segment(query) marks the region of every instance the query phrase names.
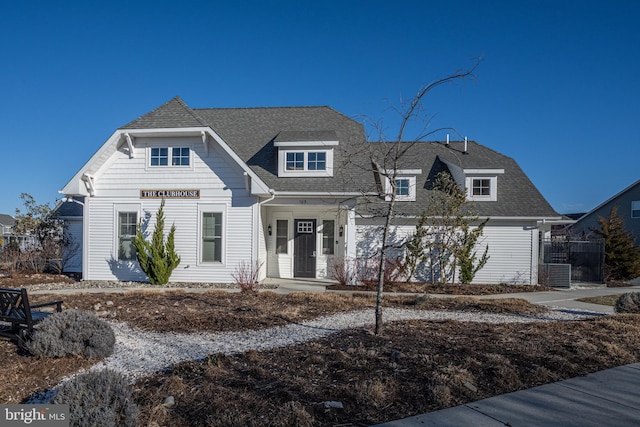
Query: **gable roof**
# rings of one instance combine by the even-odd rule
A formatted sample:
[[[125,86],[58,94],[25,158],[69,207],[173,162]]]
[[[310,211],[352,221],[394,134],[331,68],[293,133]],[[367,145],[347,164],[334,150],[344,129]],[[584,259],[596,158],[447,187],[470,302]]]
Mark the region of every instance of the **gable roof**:
[[[15,220],[12,216],[4,214],[0,214],[0,225],[7,227],[11,227],[15,226]]]
[[[220,108],[190,109],[180,98],[176,97],[162,106],[122,127],[121,130],[156,128],[201,126],[210,127],[240,158],[264,182],[275,191],[286,192],[342,192],[357,191],[352,185],[351,169],[335,167],[343,163],[342,151],[353,144],[365,142],[364,131],[361,124],[326,106],[294,107]],[[277,138],[284,139],[298,138],[302,141],[322,139],[338,139],[341,148],[334,151],[334,177],[278,177],[277,160],[277,148],[274,144]]]
[[[120,128],[125,129],[151,129],[197,127],[209,126],[202,120],[201,120],[194,111],[188,107],[180,97],[175,97],[162,105],[125,125]]]
[[[640,186],[640,180],[638,180],[621,191],[616,194],[581,216],[578,220],[579,221],[590,216],[593,213],[599,210],[620,197]]]

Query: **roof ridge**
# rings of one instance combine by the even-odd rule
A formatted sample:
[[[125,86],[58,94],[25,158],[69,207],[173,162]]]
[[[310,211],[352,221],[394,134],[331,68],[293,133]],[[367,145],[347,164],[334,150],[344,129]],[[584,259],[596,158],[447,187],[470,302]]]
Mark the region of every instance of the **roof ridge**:
[[[177,96],[170,101],[176,100],[203,126],[209,126],[205,120],[196,113],[195,109],[190,108],[182,99],[181,97]]]
[[[268,109],[293,109],[320,108],[324,108],[333,109],[326,105],[309,105],[305,106],[270,106],[248,107],[217,107],[195,108],[191,109],[194,111],[219,110],[245,110]]]
[[[189,120],[193,119],[198,125],[204,127],[209,126],[205,120],[185,103],[180,96],[175,96],[166,102],[150,111],[140,116],[119,128],[120,129],[127,129],[133,127],[144,121],[153,121],[154,118],[159,117],[168,117],[175,116],[176,111],[180,116],[181,114],[185,119]]]

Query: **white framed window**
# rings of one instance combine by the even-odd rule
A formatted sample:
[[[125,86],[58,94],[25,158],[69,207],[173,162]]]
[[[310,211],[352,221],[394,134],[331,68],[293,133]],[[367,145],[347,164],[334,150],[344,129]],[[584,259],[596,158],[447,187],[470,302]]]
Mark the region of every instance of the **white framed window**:
[[[282,177],[298,177],[309,176],[328,177],[333,176],[333,149],[284,149],[280,148],[278,158],[278,175]]]
[[[317,152],[307,152],[307,170],[322,171],[326,170],[326,152],[322,151]]]
[[[632,201],[631,204],[631,218],[640,218],[640,201]]]
[[[400,179],[396,179],[395,182],[395,192],[396,196],[402,197],[406,197],[409,196],[410,192],[410,180],[407,178],[402,178]]]
[[[188,147],[149,147],[149,167],[181,166],[191,166],[191,149]]]
[[[395,196],[397,201],[415,201],[416,197],[416,176],[400,176],[395,178],[394,183],[396,184],[392,187],[390,180],[386,179],[386,187],[387,199],[389,199],[392,191],[395,191]]]
[[[293,171],[304,170],[304,152],[286,152],[286,162],[285,169],[288,171]]]
[[[334,243],[335,237],[335,220],[323,220],[322,225],[322,254],[327,255],[333,255],[335,251],[335,247]]]
[[[172,150],[172,163],[171,161],[172,166],[190,166],[190,149],[187,147],[173,147]]]
[[[198,260],[200,264],[225,263],[226,227],[226,205],[198,205],[199,216],[198,245]]]
[[[276,222],[276,254],[288,254],[288,245],[289,237],[288,239],[289,231],[289,221],[285,219],[277,219]]]
[[[471,177],[466,177],[465,182],[467,195],[467,199],[471,201],[497,201],[497,176],[473,176]]]
[[[134,240],[136,235],[137,219],[137,212],[118,212],[118,260],[123,261],[131,261],[136,259],[136,254],[134,246]]]
[[[140,205],[136,204],[116,204],[114,207],[114,215],[113,220],[114,228],[112,257],[117,260],[127,262],[137,260],[136,252],[133,243],[136,236],[137,228],[140,215]]]
[[[471,191],[472,196],[491,196],[491,188],[490,179],[482,178],[478,178],[476,179],[472,179],[472,187]]]

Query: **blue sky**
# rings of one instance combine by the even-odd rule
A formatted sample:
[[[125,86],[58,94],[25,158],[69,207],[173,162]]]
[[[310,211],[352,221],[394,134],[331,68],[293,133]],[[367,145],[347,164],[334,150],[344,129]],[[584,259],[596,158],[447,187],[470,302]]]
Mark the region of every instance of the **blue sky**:
[[[560,213],[588,211],[639,179],[640,141],[640,3],[634,0],[424,1],[333,0],[315,1],[118,1],[0,1],[0,143],[2,147],[0,213],[12,214],[21,206],[20,193],[30,193],[38,203],[55,203],[58,192],[116,129],[178,95],[193,108],[311,105],[328,105],[349,116],[380,120],[393,137],[397,120],[390,106],[413,96],[422,85],[472,65],[476,57],[483,56],[474,80],[441,87],[426,97],[424,107],[433,127],[454,127],[459,133],[515,159],[550,203]]]

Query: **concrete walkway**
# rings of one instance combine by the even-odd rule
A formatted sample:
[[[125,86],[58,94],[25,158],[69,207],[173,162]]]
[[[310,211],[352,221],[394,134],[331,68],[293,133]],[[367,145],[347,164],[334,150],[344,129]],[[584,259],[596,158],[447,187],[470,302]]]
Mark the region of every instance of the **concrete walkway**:
[[[605,370],[580,377],[485,399],[475,402],[387,423],[379,424],[378,427],[407,427],[420,426],[441,427],[462,426],[485,427],[514,427],[529,426],[552,427],[602,427],[606,426],[627,427],[636,427],[640,425],[640,363]]]
[[[577,300],[582,298],[612,295],[618,295],[629,292],[640,292],[640,286],[632,286],[628,287],[609,288],[605,287],[590,287],[567,289],[561,289],[552,291],[538,292],[531,292],[507,294],[478,296],[477,298],[487,299],[496,298],[519,298],[524,299],[532,303],[542,305],[553,308],[563,308],[580,311],[589,311],[608,314],[612,314],[614,311],[612,306],[582,302]]]

